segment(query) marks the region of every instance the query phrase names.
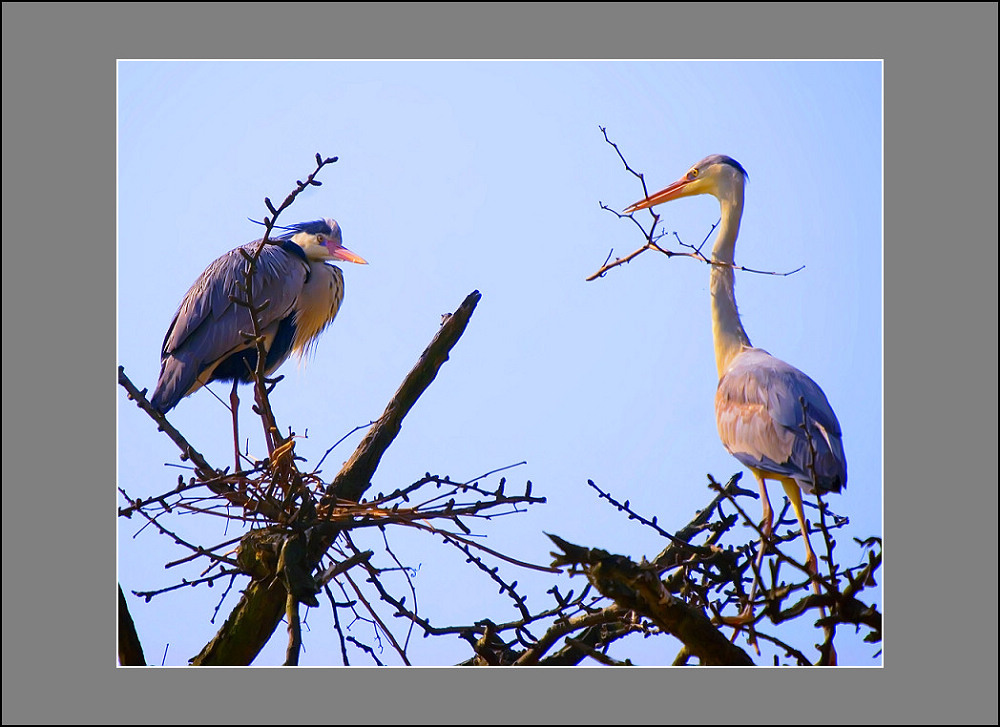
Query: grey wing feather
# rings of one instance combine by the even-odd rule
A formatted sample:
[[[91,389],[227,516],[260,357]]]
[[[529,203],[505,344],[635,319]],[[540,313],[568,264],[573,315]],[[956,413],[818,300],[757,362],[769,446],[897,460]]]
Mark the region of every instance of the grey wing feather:
[[[235,351],[245,347],[245,339],[241,332],[252,330],[248,309],[231,301],[231,295],[244,300],[246,294],[239,286],[245,283],[245,259],[237,248],[214,260],[199,277],[184,297],[164,339],[161,355],[162,369],[151,403],[161,411],[167,411],[189,392],[201,373]],[[266,300],[270,303],[260,314],[260,322],[266,332],[288,315],[307,277],[308,267],[304,261],[275,245],[267,245],[261,252],[253,280],[253,300],[258,307]],[[251,253],[256,249],[257,242],[242,247]]]
[[[824,393],[814,381],[801,371],[760,349],[748,349],[737,356],[720,381],[716,397],[716,413],[720,437],[729,452],[746,466],[792,478],[806,491],[838,492],[846,485],[847,473],[840,425]],[[800,397],[805,400],[806,409],[804,413]],[[807,420],[809,436],[802,425]]]

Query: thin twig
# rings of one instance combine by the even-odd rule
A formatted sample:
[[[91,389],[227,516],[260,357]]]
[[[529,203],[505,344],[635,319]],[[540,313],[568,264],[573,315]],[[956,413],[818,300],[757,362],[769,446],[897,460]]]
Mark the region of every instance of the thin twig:
[[[614,250],[609,254],[605,262],[597,271],[586,278],[587,281],[592,281],[605,275],[609,270],[627,263],[648,250],[655,250],[668,257],[688,257],[710,265],[724,266],[739,271],[765,275],[788,276],[803,270],[804,266],[788,272],[773,272],[759,270],[713,260],[705,256],[701,251],[705,243],[718,224],[713,224],[701,245],[695,246],[684,243],[674,234],[682,246],[690,248],[691,252],[679,252],[663,248],[656,242],[663,237],[656,234],[656,228],[661,218],[652,208],[648,208],[652,218],[652,222],[648,230],[635,218],[634,213],[622,214],[603,203],[599,203],[601,208],[615,215],[620,219],[629,219],[639,228],[646,240],[645,244],[627,255],[609,262]],[[607,143],[612,147],[627,170],[640,181],[643,192],[643,199],[648,198],[649,194],[644,175],[631,167],[618,145],[609,138],[605,127],[599,127]]]

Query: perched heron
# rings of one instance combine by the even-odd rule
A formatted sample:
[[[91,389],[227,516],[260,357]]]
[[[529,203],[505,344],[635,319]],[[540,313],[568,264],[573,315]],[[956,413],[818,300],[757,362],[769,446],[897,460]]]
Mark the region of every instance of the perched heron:
[[[185,295],[164,338],[159,379],[150,402],[161,414],[170,411],[180,400],[212,381],[234,381],[231,399],[235,426],[238,384],[252,382],[258,355],[256,343],[246,341],[252,325],[248,308],[233,301],[232,297],[244,299],[246,260],[240,249],[252,254],[259,244],[258,240],[224,254],[208,266]],[[258,316],[266,352],[265,374],[271,375],[294,351],[301,357],[310,352],[321,332],[334,320],[344,296],[343,272],[329,261],[339,260],[366,265],[366,261],[343,246],[341,228],[335,220],[327,218],[293,225],[261,250],[252,281],[253,304],[258,307],[268,303]]]
[[[848,479],[840,424],[823,391],[809,376],[764,350],[753,347],[741,323],[734,294],[734,252],[743,209],[746,172],[736,160],[724,155],[712,155],[695,164],[683,177],[666,188],[625,209],[628,213],[687,196],[710,194],[718,199],[721,209],[721,223],[713,249],[710,284],[714,346],[719,379],[715,400],[717,427],[724,447],[754,474],[758,482],[763,505],[762,530],[766,540],[772,536],[773,512],[765,486],[766,479],[781,482],[799,521],[806,551],[806,565],[814,576],[818,574],[817,559],[811,546],[802,501],[802,492],[820,494],[841,491]]]

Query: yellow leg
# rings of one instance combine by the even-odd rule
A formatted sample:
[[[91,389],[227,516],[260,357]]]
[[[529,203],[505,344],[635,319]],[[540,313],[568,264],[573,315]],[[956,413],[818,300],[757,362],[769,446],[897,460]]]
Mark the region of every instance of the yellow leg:
[[[806,551],[806,560],[805,564],[812,576],[818,576],[818,561],[809,541],[808,527],[804,514],[801,491],[797,484],[792,481],[783,481],[782,484],[795,512],[801,529]],[[837,666],[837,655],[831,639],[828,660],[826,665]],[[822,591],[818,581],[815,577],[812,581],[812,589],[818,596]],[[827,626],[824,630],[828,638],[832,639],[833,631]],[[824,606],[820,609],[822,617],[826,618],[827,612]]]
[[[758,482],[762,502],[763,512],[763,519],[760,526],[764,537],[761,552],[763,552],[763,548],[764,542],[769,541],[773,533],[773,510],[767,492],[765,485],[765,479],[756,472],[754,472],[756,478]]]
[[[809,571],[813,576],[818,575],[818,562],[810,542],[808,531],[808,526],[805,518],[800,487],[793,481],[782,480],[782,485],[792,505],[799,523],[806,550],[806,560],[805,564]],[[818,593],[818,584],[813,582],[814,590]]]

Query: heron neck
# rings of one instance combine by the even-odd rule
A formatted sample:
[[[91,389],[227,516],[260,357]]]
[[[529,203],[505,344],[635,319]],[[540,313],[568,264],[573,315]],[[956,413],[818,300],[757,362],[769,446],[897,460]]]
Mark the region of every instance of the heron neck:
[[[713,250],[713,261],[724,264],[712,264],[710,283],[714,348],[718,372],[721,378],[733,360],[744,347],[750,347],[750,341],[741,323],[736,303],[734,289],[735,276],[733,267],[735,248],[743,207],[743,192],[742,187],[735,189],[731,197],[720,198],[721,220],[719,231]]]

